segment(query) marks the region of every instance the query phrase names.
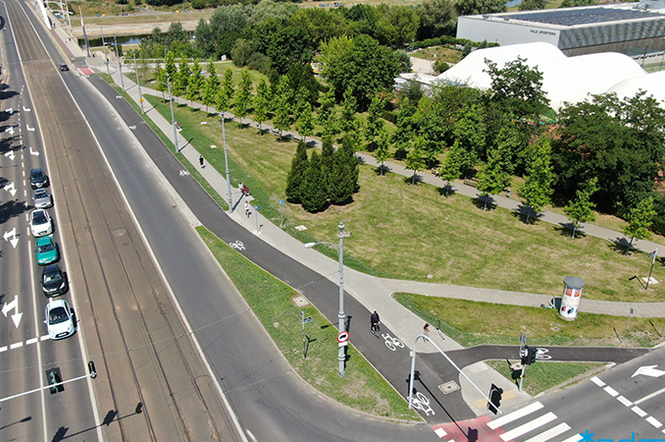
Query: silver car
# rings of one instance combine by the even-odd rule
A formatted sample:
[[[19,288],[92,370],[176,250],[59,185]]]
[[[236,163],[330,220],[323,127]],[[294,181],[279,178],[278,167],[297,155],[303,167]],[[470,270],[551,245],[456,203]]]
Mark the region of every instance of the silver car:
[[[53,206],[53,202],[52,197],[48,191],[48,190],[44,188],[40,188],[35,191],[33,198],[34,203],[34,207],[38,209],[43,209],[48,208]]]

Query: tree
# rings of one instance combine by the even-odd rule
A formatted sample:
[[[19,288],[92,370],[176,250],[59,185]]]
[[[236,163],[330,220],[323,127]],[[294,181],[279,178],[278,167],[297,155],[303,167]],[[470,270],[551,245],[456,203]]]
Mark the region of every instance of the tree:
[[[576,231],[579,227],[580,223],[590,222],[595,220],[595,214],[593,210],[595,208],[595,204],[591,201],[591,197],[598,189],[597,185],[598,181],[596,177],[588,181],[584,186],[577,190],[575,199],[570,201],[568,205],[564,208],[564,212],[573,223],[573,227],[572,238],[575,238]]]
[[[456,158],[462,172],[473,167],[484,153],[485,148],[486,132],[482,106],[474,104],[460,112],[453,130],[454,142]]]
[[[248,114],[252,104],[252,93],[253,85],[250,76],[249,71],[246,67],[241,74],[241,81],[239,86],[239,90],[236,95],[234,109],[234,114],[240,118],[240,122],[242,125],[242,119]]]
[[[468,15],[491,14],[506,11],[506,2],[502,0],[457,0],[455,4],[458,16]]]
[[[201,99],[201,89],[204,83],[204,79],[201,73],[201,69],[199,64],[198,59],[195,59],[193,64],[192,71],[192,75],[189,81],[186,97],[190,102],[197,101]]]
[[[260,133],[262,133],[262,123],[268,119],[269,97],[269,89],[265,79],[261,78],[257,87],[257,92],[256,96],[254,100],[254,119],[258,124]]]
[[[528,151],[528,158],[524,178],[525,182],[520,192],[521,196],[525,199],[525,206],[529,209],[527,212],[526,223],[529,223],[531,211],[537,212],[550,202],[550,198],[553,191],[552,186],[552,182],[554,177],[551,162],[551,147],[548,139],[542,136],[539,143],[532,144]]]
[[[375,40],[367,35],[361,34],[351,40],[345,37],[333,38],[328,42],[322,43],[319,52],[319,60],[322,70],[322,75],[334,89],[337,94],[342,94],[350,87],[357,101],[358,106],[361,111],[367,109],[371,97],[377,92],[390,91],[394,84],[394,78],[398,75],[401,68],[401,64],[396,54],[389,49],[382,46]]]
[[[373,151],[376,147],[376,138],[381,133],[384,128],[384,121],[382,117],[382,113],[385,106],[385,101],[380,94],[375,94],[372,99],[368,112],[367,122],[366,123],[364,133],[364,137],[367,144],[367,151]]]
[[[317,112],[317,123],[320,125],[325,127],[327,123],[333,119],[333,110],[335,103],[335,97],[334,90],[330,87],[321,100],[321,104]]]
[[[359,169],[358,161],[355,155],[355,134],[352,132],[345,135],[342,141],[342,147],[335,151],[332,171],[328,181],[329,196],[332,204],[340,205],[348,203],[352,199],[353,193],[357,191],[358,187]]]
[[[420,26],[420,13],[414,8],[403,5],[389,5],[384,3],[377,6],[381,16],[377,22],[375,27],[374,36],[381,44],[391,46],[397,48],[401,48],[407,43],[414,41],[417,32]]]
[[[301,185],[303,178],[305,172],[309,166],[309,162],[307,156],[307,148],[304,142],[300,141],[298,144],[294,157],[292,161],[291,168],[287,176],[286,196],[288,201],[294,203],[301,203]]]
[[[462,148],[459,142],[456,141],[450,149],[444,160],[439,172],[441,179],[447,182],[445,189],[446,195],[447,197],[449,189],[451,189],[451,184],[453,180],[459,179],[462,173],[462,169],[464,164],[465,153]]]
[[[418,171],[422,170],[425,166],[424,154],[425,142],[424,138],[421,136],[417,136],[412,142],[412,147],[406,157],[405,161],[405,165],[407,169],[413,170],[412,181],[414,185],[416,180]]]
[[[358,125],[356,116],[357,106],[357,102],[355,97],[351,88],[348,88],[344,94],[344,99],[342,105],[343,106],[340,121],[340,129],[346,133],[356,131]]]
[[[594,198],[601,210],[609,212],[625,212],[639,201],[651,194],[659,177],[665,155],[665,112],[652,97],[646,97],[641,91],[633,97],[621,100],[614,94],[596,95],[590,100],[566,106],[559,112],[556,131],[552,144],[552,157],[556,176],[555,183],[556,191],[565,195],[573,194],[579,183],[587,181],[594,177],[598,178],[598,191]]]
[[[212,59],[210,59],[207,68],[209,75],[205,85],[205,87],[202,99],[203,103],[206,107],[206,112],[208,111],[208,107],[216,104],[219,91],[220,82],[216,72],[216,69]]]
[[[425,38],[438,37],[442,35],[453,35],[457,25],[457,14],[455,10],[455,6],[453,0],[425,0],[421,6],[421,23],[422,27],[420,32],[420,36]]]
[[[155,90],[162,92],[162,97],[164,100],[164,92],[168,91],[168,86],[167,75],[166,70],[158,66],[156,74],[156,85]]]
[[[232,104],[234,93],[234,85],[232,76],[232,72],[229,67],[225,72],[224,78],[223,82],[220,87],[217,99],[217,107],[218,111],[222,113],[222,116],[229,110]]]
[[[192,75],[191,69],[190,69],[186,58],[182,56],[178,71],[174,83],[177,93],[174,93],[174,95],[180,96],[185,94],[189,85],[191,75]]]
[[[416,126],[416,121],[414,117],[418,109],[412,104],[408,98],[404,98],[397,113],[396,122],[396,129],[392,137],[392,141],[396,147],[396,153],[395,155],[399,160],[405,157],[410,146],[410,142],[415,135],[417,127]]]
[[[250,43],[247,39],[240,38],[235,41],[233,49],[231,51],[231,57],[235,66],[244,67],[249,63],[251,55],[255,52],[254,51]]]
[[[635,207],[631,208],[628,217],[629,224],[622,227],[623,233],[630,238],[630,242],[626,248],[625,254],[627,254],[632,245],[634,239],[652,239],[652,234],[649,229],[652,225],[654,216],[656,215],[656,211],[654,209],[654,204],[653,197],[650,196],[639,201]]]
[[[384,162],[390,158],[389,145],[389,140],[390,136],[386,129],[382,126],[377,135],[376,147],[373,153],[375,160],[380,164],[379,168],[381,172],[381,176],[385,174],[385,169]]]
[[[303,141],[306,141],[306,137],[312,135],[314,127],[314,121],[311,106],[309,102],[305,102],[297,117],[296,127],[300,136],[302,137]]]
[[[497,194],[510,184],[510,176],[506,171],[507,166],[506,157],[506,153],[501,146],[492,147],[488,152],[488,159],[487,163],[479,173],[479,179],[478,188],[484,197],[484,210],[487,210],[487,205],[490,195]]]
[[[165,56],[165,69],[168,75],[169,80],[171,83],[171,87],[173,87],[173,83],[175,79],[177,72],[177,67],[175,61],[175,55],[173,51],[168,51]]]
[[[281,76],[276,90],[276,94],[274,98],[276,103],[275,112],[273,119],[273,124],[280,132],[280,140],[282,137],[283,131],[289,129],[291,124],[291,107],[293,92],[289,86],[287,76]]]
[[[303,208],[309,212],[315,213],[325,209],[327,202],[327,195],[325,183],[321,167],[320,158],[316,150],[314,150],[309,163],[309,167],[305,171],[301,185],[300,195]]]

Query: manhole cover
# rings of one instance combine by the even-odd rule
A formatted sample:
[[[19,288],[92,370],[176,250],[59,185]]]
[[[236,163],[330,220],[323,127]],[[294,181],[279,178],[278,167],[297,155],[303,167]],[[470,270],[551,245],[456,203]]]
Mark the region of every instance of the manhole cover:
[[[298,307],[304,307],[308,305],[309,303],[305,297],[301,295],[302,296],[297,296],[293,298],[293,300]]]
[[[454,381],[450,381],[445,383],[438,386],[438,387],[444,394],[448,394],[457,390],[460,388]]]
[[[112,231],[113,235],[114,236],[118,237],[122,236],[125,236],[127,233],[126,229],[122,228]]]

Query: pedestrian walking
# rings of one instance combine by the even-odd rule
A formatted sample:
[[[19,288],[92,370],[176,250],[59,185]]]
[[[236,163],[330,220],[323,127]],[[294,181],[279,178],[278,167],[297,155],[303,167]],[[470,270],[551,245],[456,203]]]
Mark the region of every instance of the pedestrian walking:
[[[425,323],[424,327],[423,328],[423,334],[429,338],[430,332],[430,327],[429,323]]]
[[[199,159],[200,167],[202,168],[206,167],[204,165],[204,159],[202,155],[200,155]]]
[[[250,216],[250,206],[249,201],[246,200],[244,204],[245,214],[249,219]]]
[[[380,319],[379,315],[376,310],[371,314],[370,318],[371,328],[371,332],[377,336],[378,338],[378,336],[377,332],[380,331]]]

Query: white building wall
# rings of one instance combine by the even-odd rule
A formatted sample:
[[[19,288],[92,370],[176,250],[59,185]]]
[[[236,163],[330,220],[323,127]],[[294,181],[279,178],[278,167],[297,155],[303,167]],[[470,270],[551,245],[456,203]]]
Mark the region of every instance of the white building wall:
[[[457,34],[457,38],[467,39],[478,42],[485,40],[488,42],[497,43],[503,46],[518,44],[537,42],[546,42],[558,47],[560,32],[558,29],[521,24],[489,20],[483,20],[481,16],[463,16],[458,18]]]

